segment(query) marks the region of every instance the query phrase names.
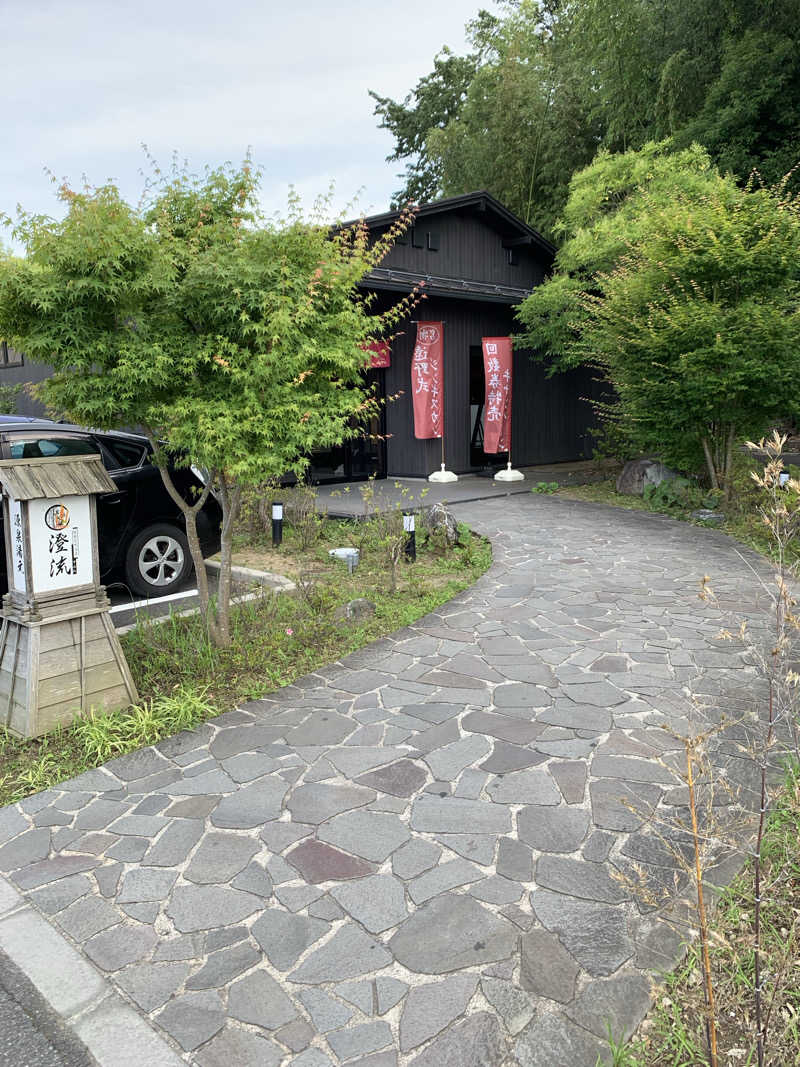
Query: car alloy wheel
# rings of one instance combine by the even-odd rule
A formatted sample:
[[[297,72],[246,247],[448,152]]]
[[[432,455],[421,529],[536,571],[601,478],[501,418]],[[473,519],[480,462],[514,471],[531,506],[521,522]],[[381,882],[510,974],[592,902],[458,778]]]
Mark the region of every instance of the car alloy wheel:
[[[175,538],[165,534],[159,534],[148,539],[142,546],[138,555],[138,570],[144,582],[151,586],[161,588],[173,584],[183,571],[185,559],[184,548]]]

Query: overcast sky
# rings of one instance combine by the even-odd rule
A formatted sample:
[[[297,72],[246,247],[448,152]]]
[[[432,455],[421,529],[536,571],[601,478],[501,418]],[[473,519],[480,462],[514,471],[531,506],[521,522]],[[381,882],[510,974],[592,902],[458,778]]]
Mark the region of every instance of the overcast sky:
[[[291,183],[308,203],[335,180],[337,205],[345,205],[361,188],[360,208],[368,212],[387,209],[401,166],[383,162],[393,143],[387,131],[378,130],[368,89],[396,97],[404,95],[430,69],[433,56],[443,43],[464,51],[464,24],[481,6],[478,0],[405,0],[401,4],[375,0],[214,0],[52,0],[2,0],[2,165],[0,169],[0,211],[12,213],[19,202],[28,210],[57,214],[58,208],[46,169],[77,184],[84,173],[93,185],[113,178],[135,202],[143,186],[144,142],[160,163],[168,164],[175,150],[194,167],[241,160],[248,146],[264,169],[263,202],[269,213],[282,210]]]

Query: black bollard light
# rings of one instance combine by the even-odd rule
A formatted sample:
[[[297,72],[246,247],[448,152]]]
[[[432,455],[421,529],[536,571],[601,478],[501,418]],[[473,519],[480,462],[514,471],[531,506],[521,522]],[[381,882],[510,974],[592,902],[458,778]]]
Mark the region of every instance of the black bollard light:
[[[273,547],[278,547],[282,543],[283,523],[283,512],[284,506],[282,502],[272,502],[272,543]]]
[[[408,513],[403,513],[403,527],[406,535],[405,550],[405,554],[407,561],[412,562],[416,561],[415,515],[412,511]]]

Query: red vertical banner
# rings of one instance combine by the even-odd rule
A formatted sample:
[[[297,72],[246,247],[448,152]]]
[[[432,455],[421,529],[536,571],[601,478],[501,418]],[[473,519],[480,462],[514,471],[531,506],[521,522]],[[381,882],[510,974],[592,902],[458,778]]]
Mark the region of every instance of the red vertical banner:
[[[443,394],[444,390],[443,375],[443,324],[439,322],[418,322],[417,327],[417,336],[411,364],[411,371],[415,438],[420,439],[443,438]]]
[[[370,353],[370,369],[379,369],[391,367],[391,355],[389,342],[384,341],[373,341],[362,345],[363,350]]]
[[[511,439],[512,369],[512,349],[510,337],[482,338],[485,380],[484,439],[484,453],[502,453],[510,451]]]

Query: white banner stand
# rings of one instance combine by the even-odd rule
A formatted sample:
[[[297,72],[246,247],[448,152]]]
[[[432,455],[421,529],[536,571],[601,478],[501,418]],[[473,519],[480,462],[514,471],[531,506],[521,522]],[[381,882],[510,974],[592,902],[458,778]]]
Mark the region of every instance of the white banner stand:
[[[506,468],[498,470],[494,476],[494,480],[500,482],[504,482],[525,481],[525,476],[521,471],[512,468],[510,457]]]

